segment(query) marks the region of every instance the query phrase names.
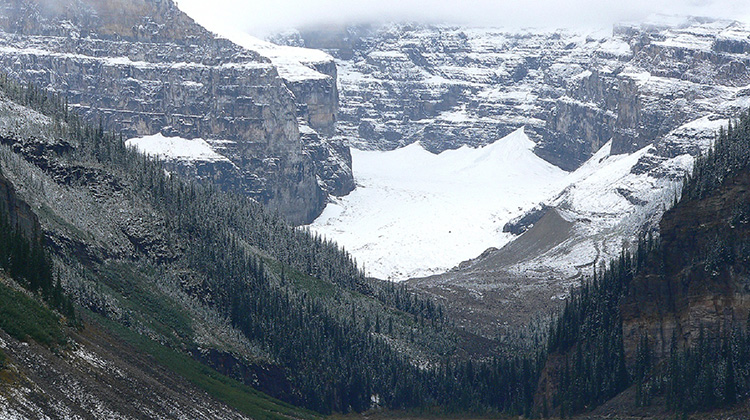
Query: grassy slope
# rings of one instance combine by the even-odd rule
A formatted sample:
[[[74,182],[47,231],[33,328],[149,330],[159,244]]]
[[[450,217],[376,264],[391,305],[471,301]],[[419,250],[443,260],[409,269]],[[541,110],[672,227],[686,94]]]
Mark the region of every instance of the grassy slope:
[[[185,355],[164,346],[144,336],[138,334],[118,324],[87,312],[87,317],[118,339],[140,351],[151,356],[154,360],[171,371],[181,376],[210,395],[254,419],[314,419],[320,417],[315,413],[297,408],[272,398],[252,388],[220,374]],[[0,328],[16,339],[23,341],[33,340],[48,347],[56,347],[65,344],[69,335],[60,317],[39,302],[23,293],[12,289],[7,285],[0,283]],[[6,355],[0,352],[0,371],[6,366]]]
[[[138,350],[153,357],[161,365],[183,377],[199,388],[205,391],[210,395],[254,419],[313,419],[321,417],[313,412],[295,407],[270,397],[256,390],[233,379],[227,377],[185,355],[164,346],[155,341],[134,332],[119,324],[104,318],[89,313],[93,321],[117,337]]]
[[[23,293],[12,289],[4,284],[0,283],[0,328],[16,339],[24,341],[30,339],[50,347],[61,345],[65,343],[66,339],[60,318],[53,312],[45,306]]]

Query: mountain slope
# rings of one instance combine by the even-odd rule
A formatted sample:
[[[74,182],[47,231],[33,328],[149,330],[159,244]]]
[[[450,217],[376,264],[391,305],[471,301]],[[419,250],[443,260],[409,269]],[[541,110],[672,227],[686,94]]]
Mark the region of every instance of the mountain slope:
[[[453,331],[438,306],[390,283],[366,279],[348,255],[332,243],[295,228],[251,200],[180,179],[164,170],[161,164],[127,149],[119,137],[90,127],[64,108],[64,101],[29,86],[24,88],[2,78],[4,93],[0,105],[0,165],[5,176],[38,217],[63,289],[82,307],[136,333],[155,340],[183,357],[187,356],[277,398],[323,412],[363,410],[372,406],[371,395],[380,395],[380,404],[387,407],[415,406],[436,397],[424,383],[431,374],[420,369],[457,354],[472,336]],[[29,109],[9,98],[39,109]]]
[[[105,417],[137,418],[145,415],[162,418],[208,418],[236,419],[261,416],[269,418],[312,417],[308,413],[285,405],[202,366],[198,363],[145,337],[137,339],[137,335],[122,328],[116,333],[102,324],[102,320],[88,312],[75,314],[68,297],[62,294],[60,284],[52,285],[52,277],[46,252],[38,242],[41,232],[39,221],[29,205],[19,197],[10,181],[0,172],[0,257],[0,376],[0,415],[4,418],[97,418]]]
[[[142,348],[135,348],[120,336],[111,334],[95,323],[86,322],[82,331],[67,330],[67,347],[49,349],[33,341],[22,342],[1,332],[2,350],[5,357],[0,375],[2,379],[0,387],[0,415],[4,418],[98,418],[107,417],[130,418],[154,417],[163,418],[222,419],[271,418],[314,418],[312,414],[285,405],[214,372],[210,373],[196,362],[162,347],[160,355],[172,358],[184,368],[178,370],[153,357]],[[150,346],[158,348],[158,344],[151,341]]]
[[[585,411],[601,404],[623,391],[620,395],[595,410],[593,415],[649,415],[659,419],[675,412],[708,411],[728,407],[727,417],[748,411],[750,380],[746,370],[750,364],[750,308],[748,304],[747,216],[749,174],[747,157],[750,153],[750,116],[744,114],[726,130],[722,130],[713,149],[698,160],[679,202],[660,220],[659,240],[643,236],[633,253],[624,253],[572,298],[551,329],[549,347],[551,354],[543,371],[536,403],[540,408],[546,403],[557,412],[567,413]],[[628,371],[614,378],[615,369],[603,366],[608,362]]]
[[[508,244],[498,249],[489,249],[477,258],[466,261],[446,273],[409,280],[410,285],[440,299],[452,313],[459,316],[467,326],[471,326],[490,336],[496,333],[497,325],[506,325],[512,328],[525,325],[533,314],[543,313],[556,306],[568,293],[570,288],[578,286],[582,275],[587,274],[596,264],[618,257],[623,247],[631,246],[641,232],[654,230],[661,215],[677,194],[678,183],[691,167],[693,158],[687,153],[666,160],[656,157],[661,147],[648,146],[631,154],[612,154],[610,141],[580,167],[558,181],[556,189],[541,200],[542,204],[511,221],[503,228],[521,235],[510,238]],[[724,119],[701,118],[672,131],[663,143],[679,141],[701,150],[707,150]],[[646,162],[660,162],[652,166]]]
[[[4,0],[0,5],[0,61],[12,79],[35,84],[65,95],[69,106],[80,111],[88,120],[122,132],[127,138],[160,134],[172,137],[208,139],[211,147],[234,164],[225,165],[199,160],[174,162],[173,170],[194,176],[197,164],[200,177],[210,179],[226,190],[245,194],[281,212],[293,223],[307,223],[316,217],[324,207],[327,191],[344,195],[351,186],[351,172],[347,164],[347,149],[338,142],[330,142],[318,135],[300,136],[300,123],[325,131],[332,129],[338,104],[335,86],[335,65],[327,65],[327,74],[315,73],[323,78],[297,79],[291,90],[270,59],[210,33],[179,10],[172,0],[104,1],[82,1]],[[327,63],[319,66],[323,72]]]

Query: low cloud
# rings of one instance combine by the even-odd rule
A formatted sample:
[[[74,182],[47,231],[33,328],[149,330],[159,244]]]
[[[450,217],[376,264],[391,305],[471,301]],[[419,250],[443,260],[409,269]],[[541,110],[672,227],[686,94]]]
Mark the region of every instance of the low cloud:
[[[469,0],[462,2],[454,0],[197,0],[176,0],[180,8],[203,24],[215,30],[221,28],[244,31],[261,36],[278,30],[323,24],[340,24],[385,21],[412,21],[430,23],[445,23],[516,28],[520,27],[571,28],[586,27],[607,28],[617,22],[643,20],[654,14],[706,16],[735,19],[750,23],[750,2],[733,0],[560,0]]]

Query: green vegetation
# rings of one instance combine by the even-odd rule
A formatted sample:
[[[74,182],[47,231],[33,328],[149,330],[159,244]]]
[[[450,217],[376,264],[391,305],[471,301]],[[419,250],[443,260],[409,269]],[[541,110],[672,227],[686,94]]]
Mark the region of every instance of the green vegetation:
[[[573,293],[550,328],[548,347],[549,353],[562,356],[563,366],[559,381],[557,394],[552,396],[552,400],[542,402],[547,407],[559,407],[561,416],[571,415],[601,404],[630,386],[631,378],[626,368],[620,314],[620,301],[634,275],[646,262],[649,248],[653,247],[653,241],[642,239],[634,258],[626,251],[605,270],[595,271],[592,280],[583,284],[581,288]]]
[[[53,148],[43,143],[33,143],[43,150],[45,170],[70,179],[109,177],[149,204],[154,212],[165,216],[164,239],[180,250],[179,262],[174,264],[197,275],[198,280],[179,291],[217,312],[282,368],[294,390],[285,396],[288,402],[324,413],[368,410],[376,400],[378,406],[393,409],[444,406],[451,410],[529,413],[542,358],[498,358],[484,362],[452,360],[450,327],[440,306],[407,290],[405,286],[365,278],[349,254],[330,241],[291,225],[246,197],[222,192],[215,187],[164,175],[163,164],[126,149],[121,137],[88,125],[65,107],[64,100],[29,86],[23,87],[0,77],[0,87],[6,95],[53,118],[54,137],[66,139],[72,147]],[[159,263],[146,256],[138,262],[99,262],[81,258],[74,268],[96,287],[96,291],[76,290],[76,296],[94,296],[78,301],[93,311],[113,318],[137,331],[152,331],[174,348],[190,347],[192,331],[188,317],[156,288]],[[24,158],[35,163],[40,157],[28,155]],[[418,353],[426,348],[427,357]]]
[[[205,391],[212,396],[254,419],[280,420],[285,419],[315,419],[321,417],[315,413],[295,407],[267,396],[251,387],[223,375],[183,354],[162,345],[119,324],[101,317],[94,316],[98,323],[124,341],[138,350],[153,357],[156,361],[170,370],[182,376],[199,388]]]
[[[49,304],[73,321],[76,319],[71,299],[65,295],[59,280],[55,281],[52,271],[52,264],[43,242],[43,237],[37,232],[33,233],[35,237],[30,241],[17,227],[10,225],[9,210],[0,205],[0,267],[22,286],[32,292],[37,293]]]
[[[731,121],[726,129],[721,129],[713,148],[696,160],[692,174],[684,184],[682,194],[682,200],[689,200],[698,199],[708,196],[727,181],[750,165],[750,109],[733,122]]]
[[[18,291],[14,291],[4,284],[0,284],[0,328],[16,339],[24,341],[30,339],[51,347],[66,344],[66,337],[62,325],[58,316],[48,309],[23,293]]]
[[[746,202],[727,203],[732,214],[728,221],[716,220],[715,232],[692,231],[693,243],[672,244],[680,249],[667,249],[661,241],[642,238],[634,254],[625,253],[605,271],[596,273],[593,279],[572,295],[550,330],[548,347],[551,354],[562,355],[564,362],[558,392],[549,403],[551,407],[559,407],[562,416],[578,413],[597,406],[631,385],[635,385],[636,404],[647,406],[661,396],[672,411],[684,413],[718,408],[733,404],[750,395],[750,323],[727,319],[722,327],[712,332],[701,330],[698,339],[689,346],[675,336],[670,339],[671,348],[664,360],[656,360],[648,335],[640,337],[630,371],[626,370],[620,314],[623,298],[633,298],[635,293],[646,293],[640,297],[668,312],[674,312],[685,302],[691,282],[703,282],[693,287],[704,289],[713,281],[718,289],[731,291],[731,272],[742,273],[750,269],[750,239],[738,229],[750,222],[750,207]],[[710,199],[737,176],[747,172],[750,167],[750,113],[745,113],[719,134],[713,149],[697,159],[692,175],[685,182],[681,199],[676,206],[676,210]],[[708,235],[708,240],[697,241],[699,235]],[[630,286],[637,278],[642,284],[636,287]],[[676,255],[674,263],[667,261],[670,255]]]
[[[162,293],[153,281],[160,278],[158,268],[149,263],[113,262],[102,263],[97,272],[97,277],[103,285],[109,288],[114,296],[118,296],[120,305],[132,318],[129,323],[139,322],[147,326],[164,338],[175,348],[179,348],[189,339],[193,337],[192,320],[188,314],[167,296]]]
[[[155,212],[166,216],[165,238],[182,249],[179,266],[198,274],[201,280],[181,291],[209,306],[282,366],[294,387],[289,401],[324,413],[366,410],[372,405],[371,395],[379,395],[382,406],[397,408],[418,406],[439,400],[426,385],[433,372],[422,370],[371,328],[381,326],[380,316],[398,321],[400,316],[385,316],[378,311],[360,312],[353,301],[360,296],[377,301],[392,313],[407,313],[414,319],[408,334],[421,336],[421,327],[439,328],[445,322],[442,311],[438,306],[407,291],[404,286],[366,279],[349,255],[333,243],[292,226],[246,197],[222,192],[212,186],[165,176],[162,164],[127,149],[121,137],[90,126],[68,110],[57,96],[47,97],[33,86],[21,87],[6,79],[0,79],[0,86],[8,96],[51,117],[58,135],[77,147],[44,150],[47,171],[66,171],[73,166],[78,177],[82,172],[98,175],[107,167],[107,176],[116,177],[136,195],[148,201]],[[169,337],[169,329],[189,334],[188,325],[179,315],[165,318],[155,315],[163,308],[175,314],[162,300],[147,295],[148,283],[112,266],[84,260],[81,264],[99,289],[114,291],[115,299],[81,301],[93,310],[106,314],[113,303],[124,306],[111,314],[127,325],[141,313],[159,322],[146,324]],[[266,257],[276,261],[280,266],[320,280],[319,285],[347,292],[336,294],[344,298],[340,301],[301,289],[264,267]],[[35,156],[24,156],[34,163]]]
[[[729,406],[750,395],[750,335],[736,325],[731,331],[710,335],[701,330],[697,342],[691,347],[681,350],[674,346],[671,350],[666,367],[652,370],[642,392],[646,396],[644,405],[651,401],[653,395],[665,394],[668,408],[678,412],[687,412],[712,409]]]
[[[643,392],[648,403],[653,395],[665,395],[667,404],[672,410],[685,412],[714,409],[731,405],[750,396],[750,313],[747,320],[726,319],[722,328],[712,331],[700,329],[698,339],[690,346],[679,346],[674,336],[666,365],[656,365],[644,383]],[[684,185],[682,204],[710,199],[716,192],[728,187],[738,177],[746,177],[750,167],[750,111],[746,111],[736,120],[730,122],[726,130],[722,129],[713,148],[696,161],[692,175]],[[721,289],[732,290],[731,278],[750,269],[750,237],[744,228],[750,221],[750,203],[741,201],[723,204],[732,212],[728,220],[721,220],[714,233],[706,243],[693,244],[687,248],[707,282],[715,282]],[[645,351],[650,351],[647,345]]]

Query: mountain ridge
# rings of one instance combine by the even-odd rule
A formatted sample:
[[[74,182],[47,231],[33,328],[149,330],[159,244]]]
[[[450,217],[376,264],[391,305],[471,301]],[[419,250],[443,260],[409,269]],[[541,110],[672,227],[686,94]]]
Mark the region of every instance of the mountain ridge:
[[[121,1],[71,1],[60,3],[37,0],[6,0],[1,5],[0,58],[14,80],[34,83],[66,96],[70,107],[80,109],[88,120],[121,132],[128,138],[155,134],[220,140],[213,148],[233,162],[235,166],[216,166],[198,160],[200,178],[211,178],[225,189],[246,194],[287,216],[293,222],[299,224],[311,221],[323,208],[329,190],[339,194],[345,194],[352,186],[346,148],[334,141],[315,134],[300,136],[300,125],[308,124],[324,132],[333,125],[337,108],[335,78],[335,68],[321,64],[319,70],[326,73],[322,79],[305,79],[287,83],[280,75],[270,59],[212,34],[181,12],[172,1],[140,0],[134,3]],[[173,170],[194,176],[196,171],[191,162],[174,162]]]

